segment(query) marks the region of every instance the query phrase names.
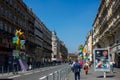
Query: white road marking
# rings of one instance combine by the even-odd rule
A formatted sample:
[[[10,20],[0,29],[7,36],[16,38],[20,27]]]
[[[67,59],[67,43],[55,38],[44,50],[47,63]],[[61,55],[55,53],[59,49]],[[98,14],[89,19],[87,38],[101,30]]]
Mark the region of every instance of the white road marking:
[[[16,75],[14,76],[8,77],[9,79],[21,76],[22,75]]]
[[[40,79],[41,80],[47,77],[48,76],[44,76],[38,79]]]
[[[57,73],[57,71],[53,72],[56,73]]]
[[[31,72],[30,73],[26,73],[23,75],[29,75],[33,73]]]
[[[51,75],[53,75],[53,73],[48,74]]]

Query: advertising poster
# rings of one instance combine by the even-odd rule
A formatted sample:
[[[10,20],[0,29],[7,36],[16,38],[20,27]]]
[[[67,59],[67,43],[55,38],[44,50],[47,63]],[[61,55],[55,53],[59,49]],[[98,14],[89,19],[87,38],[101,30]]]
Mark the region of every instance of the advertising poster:
[[[110,63],[108,62],[110,62],[109,49],[105,48],[97,48],[99,49],[94,49],[94,67],[95,71],[110,71]]]

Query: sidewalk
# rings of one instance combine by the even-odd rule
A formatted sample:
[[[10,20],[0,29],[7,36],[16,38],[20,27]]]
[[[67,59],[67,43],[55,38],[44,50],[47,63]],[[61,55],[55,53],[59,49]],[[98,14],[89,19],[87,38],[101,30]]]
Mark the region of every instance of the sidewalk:
[[[102,72],[96,72],[92,69],[94,68],[90,68],[88,75],[85,75],[82,68],[81,73],[81,79],[79,80],[120,80],[120,71],[119,73],[120,69],[115,69],[115,73],[108,72],[106,78],[104,79],[103,75],[105,74]],[[68,79],[66,80],[74,80],[74,75],[72,71],[68,76]]]
[[[1,80],[1,78],[5,78],[9,76],[20,75],[25,73],[29,73],[29,72],[35,72],[35,71],[38,71],[38,70],[41,71],[41,70],[45,70],[49,68],[54,68],[58,66],[46,66],[46,67],[36,68],[36,69],[28,70],[28,71],[18,71],[18,74],[13,74],[13,72],[5,73],[2,74],[2,73],[0,73],[0,80]],[[58,65],[59,66],[59,65]]]

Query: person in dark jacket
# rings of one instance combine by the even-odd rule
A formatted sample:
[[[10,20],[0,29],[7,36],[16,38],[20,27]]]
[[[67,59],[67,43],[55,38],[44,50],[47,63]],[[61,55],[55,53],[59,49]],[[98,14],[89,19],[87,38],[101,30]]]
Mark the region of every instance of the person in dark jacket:
[[[74,73],[75,80],[80,80],[80,76],[81,66],[76,58],[75,62],[72,67],[72,70]]]
[[[13,74],[18,74],[18,73],[17,70],[18,72],[17,65],[18,67],[17,63],[17,59],[14,59],[13,62]]]

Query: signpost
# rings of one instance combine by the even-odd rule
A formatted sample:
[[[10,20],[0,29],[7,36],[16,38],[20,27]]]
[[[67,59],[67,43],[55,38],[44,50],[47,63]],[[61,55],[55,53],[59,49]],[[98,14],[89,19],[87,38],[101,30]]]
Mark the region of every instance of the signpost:
[[[104,73],[104,78],[106,78],[106,71],[110,71],[110,62],[109,49],[107,48],[96,48],[98,49],[94,49],[94,70],[97,71],[103,71]]]

